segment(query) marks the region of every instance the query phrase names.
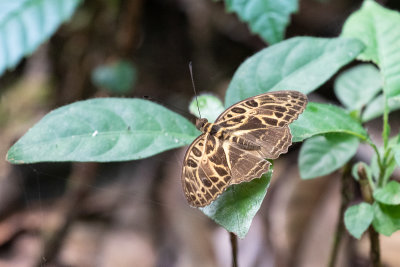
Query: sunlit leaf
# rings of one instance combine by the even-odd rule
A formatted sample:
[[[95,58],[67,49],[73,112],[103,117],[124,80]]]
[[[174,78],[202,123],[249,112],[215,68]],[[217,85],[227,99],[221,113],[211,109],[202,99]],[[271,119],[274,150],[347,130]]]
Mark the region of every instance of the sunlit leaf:
[[[383,115],[384,111],[384,100],[383,95],[379,95],[368,104],[362,114],[362,122],[366,122],[373,119]],[[388,103],[389,111],[394,111],[400,109],[400,97],[398,96],[396,97],[392,97],[388,99]]]
[[[290,14],[298,10],[298,0],[282,0],[278,1],[272,0],[249,0],[245,1],[239,0],[225,0],[226,6],[228,10],[237,13],[240,19],[248,24],[252,32],[258,34],[267,42],[271,44],[277,43],[283,39],[286,26],[289,24],[290,18]]]
[[[31,53],[42,43],[48,39],[62,23],[70,18],[81,1],[77,0],[16,0],[12,1],[1,1],[0,6],[0,75],[8,68],[12,68],[20,61],[22,57]]]
[[[203,208],[201,208],[202,212],[226,229],[227,231],[232,232],[239,236],[240,238],[244,238],[250,227],[253,218],[259,209],[266,194],[268,186],[269,186],[272,174],[272,166],[270,170],[259,179],[255,179],[250,182],[231,186],[216,200],[209,205]]]
[[[354,205],[348,208],[347,209],[344,216],[344,221],[346,228],[353,237],[360,239],[363,233],[367,230],[370,225],[372,221],[374,216],[374,212],[373,208],[370,204],[366,203],[359,203],[361,204]]]
[[[132,160],[151,156],[166,150],[190,144],[200,133],[189,121],[177,114],[161,106],[146,100],[136,99],[110,98],[101,98],[77,102],[57,109],[49,113],[12,146],[8,152],[7,160],[13,163],[27,163],[49,161],[95,161],[102,162]]]
[[[390,10],[383,7],[374,1],[370,0],[365,0],[360,10],[353,13],[347,20],[343,28],[342,36],[356,38],[362,41],[366,46],[365,50],[357,57],[362,60],[375,62],[379,67],[384,78],[385,82],[384,90],[386,90],[389,96],[396,96],[400,94],[400,49],[398,49],[400,46],[400,13],[396,11]]]
[[[373,194],[375,200],[380,202],[381,203],[391,205],[399,205],[400,203],[400,183],[399,183],[395,181],[389,181],[391,182],[387,183],[384,187],[376,189]]]
[[[300,176],[304,179],[309,179],[326,175],[340,168],[356,154],[359,143],[359,139],[356,137],[351,135],[331,133],[326,135],[316,136],[306,140],[302,145],[299,156],[299,162]]]
[[[297,37],[279,43],[264,49],[252,56],[242,63],[235,73],[226,93],[225,100],[225,108],[237,102],[246,98],[270,91],[285,90],[296,90],[301,92],[307,94],[315,90],[337,72],[337,70],[351,61],[361,52],[364,46],[360,41],[354,39],[340,38],[328,39],[324,38],[302,37]]]
[[[359,110],[365,105],[371,101],[374,97],[381,89],[383,85],[383,82],[378,69],[370,64],[363,64],[354,67],[346,71],[339,75],[337,79],[335,80],[334,89],[336,95],[343,105],[349,110]]]
[[[375,202],[373,205],[374,210],[374,214],[373,225],[375,230],[380,233],[384,235],[389,236],[396,231],[400,229],[400,205],[386,205],[382,203]]]
[[[309,102],[304,112],[299,117],[299,118],[290,125],[293,137],[293,142],[299,142],[316,135],[330,133],[344,133],[353,135],[363,140],[368,140],[369,138],[367,132],[357,120],[352,117],[344,110],[336,106],[325,104]]]

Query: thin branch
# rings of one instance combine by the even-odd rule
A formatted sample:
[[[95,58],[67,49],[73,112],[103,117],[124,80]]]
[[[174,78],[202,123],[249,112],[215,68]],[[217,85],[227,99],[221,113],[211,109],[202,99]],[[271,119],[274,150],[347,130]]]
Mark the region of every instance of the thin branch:
[[[230,239],[232,251],[232,267],[238,267],[237,252],[238,254],[238,244],[237,237],[234,233],[230,232]]]
[[[60,207],[64,219],[58,227],[53,232],[45,234],[43,250],[41,257],[37,259],[35,266],[40,267],[45,265],[43,263],[50,264],[54,263],[65,238],[69,232],[71,226],[80,212],[79,207],[83,199],[87,196],[90,191],[88,184],[91,184],[97,171],[98,163],[75,163],[73,171],[69,179],[68,184],[67,193],[64,198],[64,206]]]
[[[381,267],[380,252],[380,248],[379,235],[375,230],[372,225],[368,229],[370,241],[370,256],[371,262],[373,267]],[[366,171],[362,165],[360,164],[358,169],[358,173],[360,180],[361,191],[364,201],[368,202],[368,203],[372,204],[373,202],[372,190],[367,180],[367,176]]]
[[[329,267],[333,267],[336,265],[340,244],[344,234],[345,234],[344,217],[344,213],[351,200],[353,197],[353,191],[351,175],[351,164],[347,163],[343,168],[341,183],[341,204],[339,212],[339,218],[337,224],[330,256],[328,264]]]

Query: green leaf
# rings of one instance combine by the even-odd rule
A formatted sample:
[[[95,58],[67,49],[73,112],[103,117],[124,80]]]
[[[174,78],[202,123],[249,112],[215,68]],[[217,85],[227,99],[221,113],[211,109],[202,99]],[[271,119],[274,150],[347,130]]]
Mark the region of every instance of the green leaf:
[[[79,0],[21,0],[17,1],[2,1],[0,12],[0,75],[8,68],[12,68],[20,61],[22,57],[31,53],[41,44],[49,38],[62,23],[70,18],[81,1]]]
[[[361,110],[361,108],[372,100],[375,96],[382,88],[383,82],[378,69],[370,64],[363,64],[354,67],[342,73],[338,77],[335,81],[334,88],[335,93],[337,97],[344,106],[349,110]]]
[[[383,115],[384,111],[384,99],[382,94],[378,96],[367,105],[363,113],[362,114],[362,122],[366,122],[373,119]],[[400,109],[400,97],[392,97],[388,99],[388,106],[390,111],[392,111]]]
[[[400,145],[398,144],[399,145],[395,145],[394,144],[393,149],[395,160],[398,166],[400,166]]]
[[[199,209],[205,214],[228,231],[234,233],[241,238],[244,238],[250,227],[253,218],[259,209],[266,194],[271,178],[273,170],[271,166],[268,172],[258,179],[255,179],[249,182],[230,186],[224,193],[208,206]]]
[[[138,99],[110,98],[99,98],[74,103],[57,109],[49,113],[12,146],[8,152],[7,160],[13,163],[28,163],[48,161],[93,161],[100,162],[119,161],[139,159],[151,156],[166,150],[190,144],[199,133],[195,126],[179,115],[161,106],[146,100]]]
[[[384,235],[389,236],[396,231],[400,229],[400,205],[386,205],[381,203],[375,202],[373,205],[374,211],[373,228],[378,232]]]
[[[397,167],[396,160],[391,156],[394,156],[390,154],[386,157],[390,160],[386,163],[385,173],[384,174],[383,180],[382,178],[384,184],[388,181],[390,177],[396,169]],[[376,181],[380,180],[379,179],[380,174],[380,170],[376,153],[374,153],[371,159],[371,161],[370,165],[372,173]],[[389,139],[389,147],[394,148],[395,150],[397,142],[398,137],[393,137]],[[384,151],[383,147],[378,147],[378,150],[380,154],[380,157],[383,158],[384,156]]]
[[[137,75],[136,70],[131,62],[122,60],[107,64],[96,67],[92,73],[91,78],[93,83],[97,86],[105,89],[111,93],[118,94],[124,94],[128,93],[133,90],[133,87],[137,79]]]
[[[343,66],[353,60],[362,50],[364,46],[360,41],[354,39],[338,38],[331,39],[306,37],[297,37],[279,43],[264,49],[254,55],[242,63],[235,73],[226,93],[225,102],[225,106],[227,107],[243,99],[270,91],[285,90],[296,90],[306,94],[315,90],[325,82]]]
[[[373,194],[375,200],[379,201],[381,203],[391,205],[399,205],[400,203],[400,183],[399,183],[395,181],[391,181],[383,187],[381,188],[376,189]]]
[[[346,133],[357,137],[363,140],[369,140],[368,134],[358,121],[349,115],[345,110],[333,105],[309,102],[305,111],[301,114],[297,120],[290,124],[290,128],[293,136],[293,142],[299,142],[316,135],[331,133]]]
[[[198,108],[200,109],[201,115],[202,117],[207,118],[209,122],[214,122],[217,117],[225,110],[223,104],[219,98],[213,95],[209,94],[202,94],[197,97],[197,101],[196,102],[196,98],[193,98],[189,106],[189,109],[190,113],[197,117],[199,117],[199,113]],[[198,105],[197,103],[198,100]]]
[[[369,204],[364,202],[359,204],[348,207],[344,215],[344,221],[346,228],[352,236],[353,236],[359,240],[362,235],[368,228],[373,220],[374,212],[373,207]]]
[[[283,0],[279,1],[271,0],[249,0],[245,1],[239,0],[225,0],[226,6],[229,11],[237,13],[240,19],[248,24],[252,32],[261,36],[267,43],[273,44],[283,40],[285,29],[289,23],[290,19],[290,14],[298,10],[298,0]]]
[[[370,0],[365,0],[361,9],[351,15],[344,24],[342,36],[356,38],[362,41],[366,45],[366,49],[358,57],[360,60],[371,61],[375,62],[380,68],[385,81],[385,86],[384,90],[387,90],[388,96],[395,96],[400,94],[400,50],[398,49],[400,46],[400,13],[385,8],[375,2]]]
[[[301,148],[299,156],[299,166],[301,179],[309,179],[326,175],[340,168],[356,154],[359,143],[359,139],[355,136],[344,134],[331,133],[329,134],[318,136],[314,136],[304,142]]]

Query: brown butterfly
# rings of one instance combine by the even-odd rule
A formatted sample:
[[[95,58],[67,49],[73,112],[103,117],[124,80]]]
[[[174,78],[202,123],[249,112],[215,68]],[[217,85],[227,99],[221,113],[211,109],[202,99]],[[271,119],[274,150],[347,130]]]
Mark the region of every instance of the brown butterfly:
[[[266,159],[275,159],[282,153],[286,153],[291,143],[292,136],[288,125],[295,120],[303,111],[307,104],[307,96],[297,91],[277,91],[262,94],[248,98],[233,105],[223,112],[213,123],[209,123],[207,119],[201,118],[196,120],[196,127],[203,132],[190,146],[185,154],[182,173],[182,184],[185,195],[190,205],[196,207],[202,207],[208,205],[213,201],[231,185],[250,181],[268,171],[270,164]]]

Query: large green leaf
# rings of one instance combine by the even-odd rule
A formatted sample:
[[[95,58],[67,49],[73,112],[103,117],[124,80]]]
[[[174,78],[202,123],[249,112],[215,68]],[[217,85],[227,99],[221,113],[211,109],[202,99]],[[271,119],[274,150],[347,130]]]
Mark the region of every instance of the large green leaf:
[[[375,230],[380,233],[384,235],[389,236],[394,232],[400,229],[400,205],[386,205],[381,203],[375,202],[373,205],[374,210],[374,214],[373,225]]]
[[[48,39],[51,35],[59,26],[63,22],[70,18],[76,8],[81,1],[77,0],[16,0],[12,1],[3,1],[0,4],[0,75],[8,68],[14,67],[20,60],[24,56],[31,53],[42,43]]]
[[[330,133],[344,133],[353,135],[363,140],[369,140],[368,134],[358,121],[349,115],[345,110],[333,105],[309,102],[303,114],[301,114],[297,120],[293,122],[290,126],[293,137],[293,142],[299,142],[316,135]]]
[[[236,12],[241,20],[249,24],[251,31],[259,35],[267,42],[271,44],[277,43],[283,39],[286,26],[289,24],[290,18],[290,14],[298,10],[298,0],[282,0],[278,1],[274,0],[249,0],[245,1],[241,0],[225,0],[227,10]]]
[[[391,181],[383,187],[381,188],[376,189],[373,194],[375,200],[380,202],[381,203],[391,205],[399,205],[400,203],[400,183],[399,183],[395,181]]]
[[[334,89],[336,95],[343,105],[349,110],[359,110],[365,105],[371,101],[374,97],[381,89],[383,85],[383,82],[378,69],[371,64],[361,64],[350,69],[346,71],[339,75],[337,79],[335,80]]]
[[[222,195],[209,205],[201,209],[205,214],[226,229],[227,231],[232,232],[242,238],[246,235],[250,227],[253,218],[259,209],[266,194],[271,178],[273,170],[271,166],[270,170],[259,179],[255,179],[250,182],[230,186]]]
[[[299,164],[300,174],[303,179],[309,179],[326,175],[340,168],[356,154],[359,143],[359,139],[352,135],[333,133],[319,136],[315,136],[305,141],[301,148],[299,156]]]
[[[177,114],[161,106],[146,100],[136,99],[108,98],[101,98],[77,102],[57,109],[49,113],[23,136],[8,152],[7,159],[13,163],[27,163],[47,161],[96,161],[101,162],[118,161],[138,159],[151,156],[166,150],[190,144],[199,133],[195,127],[189,121]]]
[[[400,13],[385,8],[375,2],[370,0],[365,0],[360,10],[351,15],[346,22],[343,28],[342,36],[356,38],[363,41],[367,48],[357,58],[367,61],[371,60],[377,64],[380,68],[385,81],[385,85],[384,90],[387,90],[388,96],[395,96],[400,94]]]
[[[381,94],[371,101],[366,107],[363,113],[362,114],[362,121],[365,122],[383,115],[384,111],[384,98],[382,94]],[[392,97],[388,99],[388,106],[390,111],[392,111],[400,109],[400,96],[395,96],[397,97]]]
[[[366,229],[367,230],[371,223],[373,219],[374,215],[373,208],[370,204],[364,202],[359,204],[348,207],[344,215],[344,222],[347,229],[351,235],[358,239],[362,236]]]
[[[354,59],[362,50],[364,46],[361,42],[355,39],[339,38],[330,39],[306,37],[297,37],[279,43],[264,49],[254,55],[241,64],[234,75],[232,80],[226,93],[225,102],[225,106],[227,107],[243,99],[270,91],[285,90],[296,90],[306,94],[316,89],[333,75],[341,67]]]

